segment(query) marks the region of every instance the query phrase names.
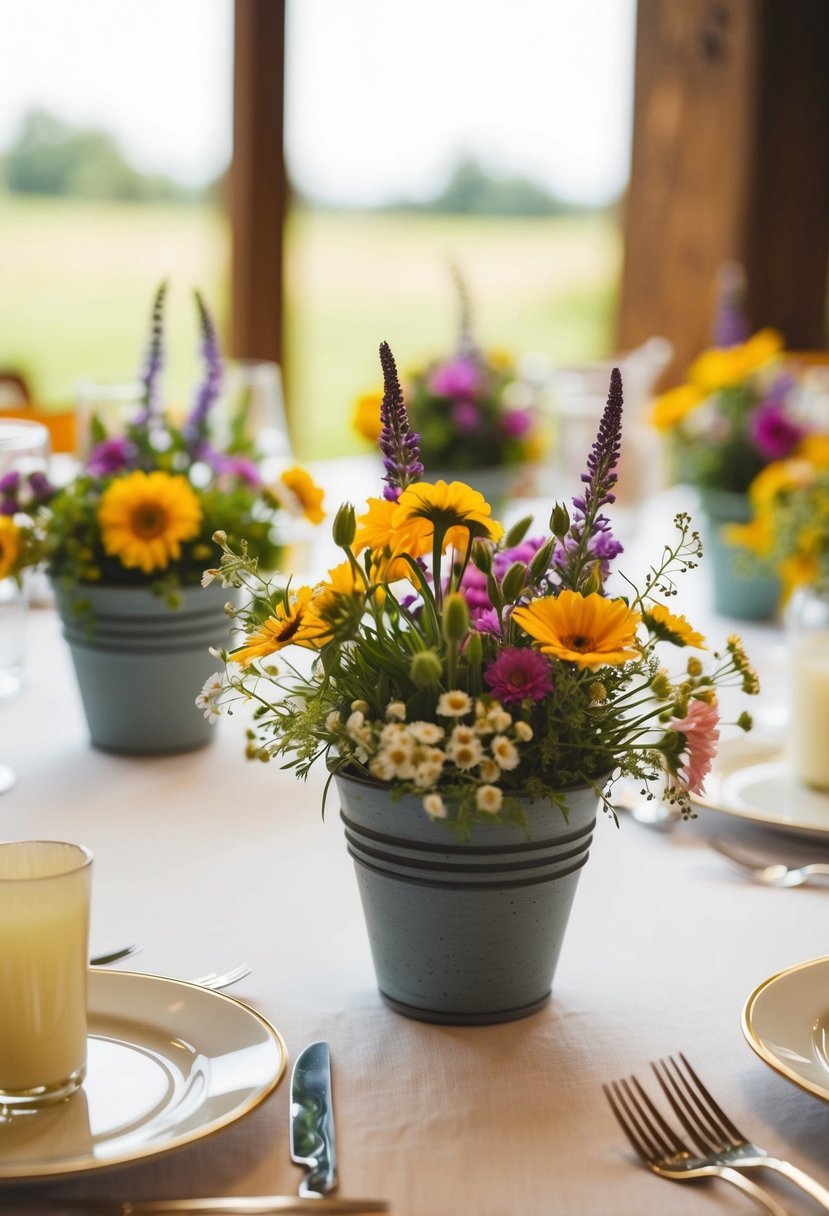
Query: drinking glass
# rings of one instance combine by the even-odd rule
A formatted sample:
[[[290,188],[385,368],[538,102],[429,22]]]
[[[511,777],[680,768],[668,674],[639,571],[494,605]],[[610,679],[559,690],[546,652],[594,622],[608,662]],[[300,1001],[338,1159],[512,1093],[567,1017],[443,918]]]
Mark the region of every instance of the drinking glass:
[[[281,469],[292,460],[292,448],[285,415],[281,370],[276,362],[249,360],[237,360],[226,363],[223,389],[216,414],[216,442],[219,447],[225,446],[230,440],[235,419],[244,416],[244,434],[255,439],[257,448],[264,458],[264,463],[274,463]]]
[[[0,847],[0,1090],[0,1116],[31,1109],[66,1098],[82,1084],[86,1071],[87,1047],[87,982],[92,853],[81,845],[55,841],[1,842]]]
[[[28,585],[26,577],[20,585],[14,578],[0,579],[0,700],[18,693],[21,684],[25,638],[25,626],[28,603]],[[49,460],[49,431],[37,422],[0,417],[0,480],[11,474],[18,474],[23,478],[34,472],[47,473]],[[14,785],[15,775],[8,765],[0,763],[0,794]]]
[[[78,382],[75,392],[76,430],[75,456],[83,463],[92,448],[91,430],[93,417],[97,417],[102,424],[108,437],[120,437],[125,434],[127,425],[134,420],[139,413],[143,398],[143,388],[138,380],[124,377],[119,379],[99,379],[89,378]]]

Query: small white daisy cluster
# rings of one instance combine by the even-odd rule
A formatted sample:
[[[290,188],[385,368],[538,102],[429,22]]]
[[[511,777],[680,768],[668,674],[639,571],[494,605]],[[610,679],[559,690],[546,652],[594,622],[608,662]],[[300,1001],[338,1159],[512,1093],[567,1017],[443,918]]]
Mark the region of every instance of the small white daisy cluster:
[[[326,719],[326,728],[342,755],[351,755],[379,781],[408,783],[416,790],[426,791],[423,797],[424,810],[434,819],[447,818],[447,808],[436,786],[445,778],[445,784],[474,784],[476,810],[495,816],[502,808],[503,792],[497,783],[503,773],[517,768],[520,762],[519,744],[529,742],[533,736],[532,728],[523,720],[514,720],[498,701],[474,700],[460,689],[442,693],[436,705],[436,717],[447,719],[446,727],[427,720],[406,722],[406,705],[401,701],[392,701],[386,706],[384,722],[367,719],[369,707],[365,701],[353,701],[348,718],[335,711]]]

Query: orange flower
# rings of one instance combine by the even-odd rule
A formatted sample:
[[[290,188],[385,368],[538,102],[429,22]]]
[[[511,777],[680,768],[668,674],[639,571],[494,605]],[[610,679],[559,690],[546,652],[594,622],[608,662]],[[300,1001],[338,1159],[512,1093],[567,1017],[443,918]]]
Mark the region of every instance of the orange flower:
[[[356,399],[352,420],[352,424],[355,430],[364,438],[375,444],[379,438],[381,431],[380,409],[382,401],[382,393],[376,392],[362,395]]]
[[[247,636],[244,645],[231,653],[230,658],[232,662],[244,667],[257,660],[268,656],[291,644],[315,648],[320,628],[319,618],[307,611],[314,595],[312,588],[305,586],[289,596],[289,604],[280,603],[273,614],[256,630]]]
[[[21,547],[21,535],[19,529],[10,516],[0,515],[0,579],[6,578],[11,574],[19,555]]]
[[[481,537],[496,542],[503,536],[504,528],[491,517],[491,508],[480,493],[462,482],[456,481],[450,483],[440,480],[435,484],[416,482],[401,493],[391,520],[393,534],[392,547],[395,552],[405,552],[417,557],[431,550],[436,529],[443,530],[443,551],[452,546],[458,549],[466,549],[472,538]]]
[[[565,589],[556,597],[537,598],[525,607],[516,608],[511,617],[536,643],[541,652],[591,670],[608,665],[621,665],[640,656],[636,640],[636,629],[641,619],[639,614],[630,610],[622,599],[611,600],[594,593],[585,596]]]

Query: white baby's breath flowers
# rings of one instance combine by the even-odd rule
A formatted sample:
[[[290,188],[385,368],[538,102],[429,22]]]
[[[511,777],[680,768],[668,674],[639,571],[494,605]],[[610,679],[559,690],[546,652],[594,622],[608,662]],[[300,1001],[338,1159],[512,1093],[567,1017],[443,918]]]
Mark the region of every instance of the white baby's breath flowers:
[[[409,726],[409,730],[418,743],[433,745],[441,741],[445,735],[445,729],[433,723],[426,721],[414,721]]]
[[[437,715],[445,717],[461,717],[469,713],[472,707],[472,701],[468,694],[460,690],[451,690],[440,695],[436,709]]]
[[[327,716],[325,722],[325,728],[330,733],[335,733],[342,727],[342,719],[339,711],[333,710]]]
[[[514,728],[516,736],[521,742],[528,742],[532,740],[533,736],[533,731],[531,725],[521,720],[514,722]]]
[[[480,762],[479,771],[481,777],[484,782],[491,784],[497,781],[501,775],[501,770],[498,764],[490,757],[484,756]]]
[[[423,805],[426,812],[432,819],[443,819],[447,817],[447,810],[441,796],[436,793],[427,794],[423,799]]]
[[[500,733],[508,729],[513,720],[512,715],[505,711],[500,704],[496,703],[489,708],[486,716],[490,724],[495,731]]]
[[[451,738],[446,748],[446,754],[452,760],[456,767],[462,770],[469,770],[478,765],[483,755],[483,748],[479,739],[474,737],[468,741],[456,741]]]
[[[476,806],[479,811],[489,814],[496,814],[500,811],[503,801],[503,793],[499,787],[489,784],[478,786],[476,793]]]
[[[386,707],[385,713],[388,720],[393,721],[405,721],[406,717],[406,706],[404,702],[400,701],[391,701]]]
[[[350,707],[353,712],[358,712],[364,715],[368,713],[370,709],[368,702],[362,699],[353,700]]]
[[[372,776],[379,780],[387,782],[392,781],[396,774],[396,769],[394,763],[386,753],[381,751],[371,758],[369,765],[369,770]]]

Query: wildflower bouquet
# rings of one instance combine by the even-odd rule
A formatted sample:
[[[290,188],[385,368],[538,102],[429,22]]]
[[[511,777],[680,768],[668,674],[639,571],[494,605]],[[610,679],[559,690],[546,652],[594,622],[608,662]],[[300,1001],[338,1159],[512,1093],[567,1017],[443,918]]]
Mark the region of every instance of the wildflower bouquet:
[[[261,575],[247,544],[235,545],[221,535],[222,561],[204,576],[251,592],[249,604],[235,615],[245,635],[240,645],[221,653],[227,667],[202,690],[201,705],[213,717],[238,697],[255,707],[248,750],[250,757],[280,757],[302,777],[322,758],[333,773],[354,774],[422,798],[425,813],[448,819],[463,836],[475,819],[521,820],[521,793],[563,805],[565,789],[588,782],[600,794],[610,774],[630,774],[647,782],[666,774],[670,797],[689,815],[689,795],[701,789],[718,738],[718,686],[732,681],[754,694],[758,682],[737,637],[731,637],[708,671],[695,653],[673,679],[659,658],[662,646],[704,650],[703,637],[663,602],[675,593],[674,576],[696,565],[701,546],[686,514],[676,517],[677,536],[637,589],[623,577],[624,595],[606,591],[613,562],[622,549],[603,510],[612,503],[621,438],[622,384],[614,369],[606,408],[573,509],[555,505],[547,533],[529,538],[529,520],[504,533],[481,494],[461,481],[424,483],[417,435],[411,429],[391,350],[380,346],[385,388],[381,409],[386,488],[359,517],[350,503],[339,508],[332,531],[345,559],[317,586],[276,586]]]
[[[813,586],[824,592],[829,591],[829,436],[815,434],[805,437],[790,458],[770,463],[755,478],[747,492],[754,516],[746,525],[729,525],[726,534],[731,543],[745,549],[749,562],[763,569],[772,568],[781,580],[784,601],[799,587]]]
[[[756,475],[770,462],[790,456],[807,431],[796,410],[796,382],[792,375],[781,368],[782,339],[774,330],[765,329],[734,345],[714,346],[702,352],[688,369],[687,382],[655,399],[651,417],[653,425],[671,440],[678,478],[702,488],[744,493]]]
[[[67,485],[57,489],[44,478],[26,483],[13,473],[0,484],[0,513],[12,518],[25,509],[30,523],[24,526],[26,564],[43,561],[52,577],[68,584],[149,587],[173,602],[182,588],[199,583],[205,562],[213,551],[211,537],[220,524],[236,540],[244,536],[256,545],[266,569],[275,568],[280,550],[279,522],[287,513],[304,515],[315,523],[322,519],[322,493],[303,469],[288,469],[272,484],[264,484],[253,438],[246,434],[243,414],[231,421],[229,443],[220,449],[213,441],[212,412],[222,388],[223,365],[214,324],[202,297],[196,293],[205,371],[190,410],[180,425],[162,410],[160,378],[163,365],[163,312],[167,285],[162,284],[154,299],[150,340],[141,376],[142,398],[137,415],[128,421],[122,434],[109,434],[95,417],[91,426],[92,445],[82,467]]]
[[[463,282],[455,272],[461,315],[459,338],[454,353],[447,358],[433,360],[405,375],[407,403],[412,424],[419,436],[421,457],[429,470],[451,469],[457,472],[523,465],[538,460],[543,453],[544,441],[539,408],[539,386],[526,377],[506,351],[483,352],[473,337],[468,297]],[[356,402],[353,420],[356,431],[374,444],[380,436],[380,392],[363,395]]]

